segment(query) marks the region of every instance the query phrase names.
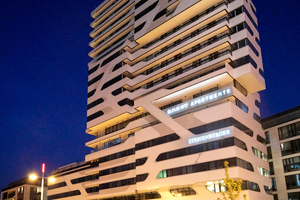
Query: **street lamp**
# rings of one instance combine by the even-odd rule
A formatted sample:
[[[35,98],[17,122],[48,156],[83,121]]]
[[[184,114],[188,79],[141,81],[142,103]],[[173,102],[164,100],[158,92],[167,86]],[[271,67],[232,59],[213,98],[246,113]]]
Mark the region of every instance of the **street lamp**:
[[[44,176],[45,169],[45,165],[43,162],[42,167],[42,168],[41,172],[42,170],[42,174],[41,189],[41,200],[43,200],[44,190],[44,181],[45,177]],[[32,174],[28,177],[32,180],[36,180],[38,177],[37,175],[33,174]],[[56,180],[52,177],[49,177],[45,179],[48,179],[49,182],[53,182]]]

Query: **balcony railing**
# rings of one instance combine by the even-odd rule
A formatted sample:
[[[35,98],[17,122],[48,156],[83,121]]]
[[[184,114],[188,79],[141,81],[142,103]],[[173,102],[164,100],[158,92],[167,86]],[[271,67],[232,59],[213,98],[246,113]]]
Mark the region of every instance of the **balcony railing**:
[[[97,54],[94,58],[97,58],[97,60],[99,60],[104,57],[110,53],[112,52],[110,51],[116,50],[116,48],[120,46],[124,43],[126,38],[130,33],[132,31],[130,31],[124,35],[113,43]],[[116,47],[109,51],[105,53],[103,53],[115,45],[120,42],[121,41],[123,42]],[[103,54],[102,56],[99,55]],[[100,56],[99,58],[96,57]],[[123,39],[124,41],[122,41]]]
[[[129,10],[120,17],[113,22],[101,31],[93,38],[95,38],[102,34],[103,33],[112,26],[116,24],[114,23],[116,23],[130,12],[130,10]],[[94,30],[96,30],[95,28]]]
[[[119,0],[117,0],[115,1],[106,8],[105,11],[104,11],[99,15],[95,17],[95,19],[98,18],[100,18],[106,14],[112,6],[116,4]],[[95,11],[98,12],[98,11],[99,10]],[[97,20],[98,22],[98,19]]]
[[[229,37],[229,34],[225,33],[225,34],[218,36],[220,37],[216,37],[210,38],[210,39],[206,41],[196,45],[189,49],[185,51],[185,53],[179,55],[181,56],[176,56],[172,58],[162,62],[162,63],[146,70],[140,74],[146,75],[150,74],[156,71],[169,65],[174,62],[182,59],[187,56],[204,48],[221,40],[227,37]]]
[[[100,134],[96,137],[102,137],[102,136],[110,134],[114,132],[122,129],[126,127],[129,123],[141,118],[145,117],[149,115],[148,111],[147,113],[143,113],[143,114],[130,119],[125,121],[109,127],[105,128],[105,130],[104,134]]]
[[[109,18],[119,11],[126,5],[128,5],[126,4],[130,1],[129,0],[121,6],[116,10],[113,12],[107,17],[98,24],[94,29],[98,29],[96,28],[100,27],[101,23],[102,24]]]
[[[104,42],[107,41],[108,41],[108,39],[114,35],[123,28],[128,25],[130,21],[129,21],[123,25],[115,31],[109,35],[97,44],[96,45],[94,48],[95,49]]]
[[[223,49],[218,51],[203,58],[199,60],[188,65],[183,69],[172,72],[174,73],[163,75],[165,76],[160,77],[160,80],[156,81],[152,81],[142,86],[141,87],[141,88],[146,89],[148,89],[157,85],[168,80],[181,74],[191,70],[195,68],[203,65],[207,63],[225,55],[231,53],[231,50],[227,48],[225,48]]]
[[[165,47],[158,51],[150,55],[144,59],[138,62],[148,61],[154,58],[171,49],[192,38],[195,37],[200,34],[208,30],[225,21],[227,21],[229,20],[225,17],[218,19],[211,23],[193,32],[184,38],[176,41],[170,45]]]
[[[160,41],[169,36],[185,27],[201,18],[206,15],[214,11],[218,8],[224,5],[227,5],[226,0],[224,0],[215,5],[203,12],[192,18],[180,25],[176,27],[170,31],[164,34],[158,38],[152,41],[144,46],[143,47],[143,48],[147,48]]]

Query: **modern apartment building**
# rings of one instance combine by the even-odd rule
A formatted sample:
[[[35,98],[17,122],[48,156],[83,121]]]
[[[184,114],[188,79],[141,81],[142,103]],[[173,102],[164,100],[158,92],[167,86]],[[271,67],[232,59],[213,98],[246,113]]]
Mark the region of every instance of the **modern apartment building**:
[[[221,197],[221,179],[225,178],[223,162],[228,160],[230,168],[229,173],[232,178],[243,180],[242,193],[247,195],[249,199],[273,199],[270,194],[271,182],[269,178],[269,168],[263,130],[260,123],[260,114],[259,107],[260,97],[257,92],[265,89],[256,10],[251,0],[106,0],[91,13],[93,19],[90,45],[93,49],[88,55],[93,59],[89,64],[88,83],[87,128],[86,133],[96,137],[85,144],[94,150],[85,157],[85,161],[62,167],[52,173],[56,178],[56,183],[49,186],[48,199],[63,199],[72,196],[72,199],[101,200],[129,200],[162,198],[166,199],[181,198],[214,200]]]
[[[268,155],[269,159],[270,171],[274,200],[300,200],[300,131],[300,106],[288,110],[269,117],[262,120],[262,124],[265,131],[266,137]]]
[[[7,187],[2,189],[1,196],[1,200],[40,200],[41,198],[41,178],[35,180],[31,180],[28,178],[24,178],[17,181],[10,183],[9,183]],[[47,187],[45,187],[44,188],[44,199],[47,199]],[[46,183],[45,182],[45,186],[48,184]]]

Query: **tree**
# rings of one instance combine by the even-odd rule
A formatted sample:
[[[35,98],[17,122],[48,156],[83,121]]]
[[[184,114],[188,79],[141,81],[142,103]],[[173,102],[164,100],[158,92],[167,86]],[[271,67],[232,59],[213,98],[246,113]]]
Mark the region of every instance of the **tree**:
[[[229,168],[228,164],[230,164],[226,161],[224,162],[225,172],[225,178],[223,179],[222,186],[226,188],[226,189],[221,191],[221,193],[223,197],[224,200],[238,200],[240,196],[241,190],[241,188],[242,180],[240,180],[234,181],[234,180],[230,178],[229,173]],[[244,195],[244,200],[246,200],[246,195]],[[220,198],[217,199],[220,200]]]

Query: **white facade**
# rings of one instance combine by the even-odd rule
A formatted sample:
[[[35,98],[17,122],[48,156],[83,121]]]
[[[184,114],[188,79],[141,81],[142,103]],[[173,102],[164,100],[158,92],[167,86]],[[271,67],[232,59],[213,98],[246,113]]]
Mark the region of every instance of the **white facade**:
[[[94,149],[93,153],[86,155],[84,166],[77,164],[61,168],[60,172],[56,171],[53,175],[57,176],[57,187],[48,191],[49,200],[65,197],[55,195],[64,193],[75,199],[148,199],[161,198],[166,199],[181,198],[214,200],[221,197],[218,181],[224,178],[223,161],[229,160],[231,178],[244,180],[242,195],[246,194],[249,199],[273,199],[264,189],[271,187],[268,162],[259,155],[266,155],[267,151],[263,141],[264,133],[259,122],[260,111],[256,104],[261,101],[258,92],[265,89],[255,7],[250,0],[169,0],[149,1],[119,0],[106,0],[92,12],[93,21],[91,25],[94,29],[90,35],[93,39],[89,45],[94,48],[89,54],[93,59],[89,64],[87,126],[87,133],[95,136],[94,140],[87,142],[86,146]]]

